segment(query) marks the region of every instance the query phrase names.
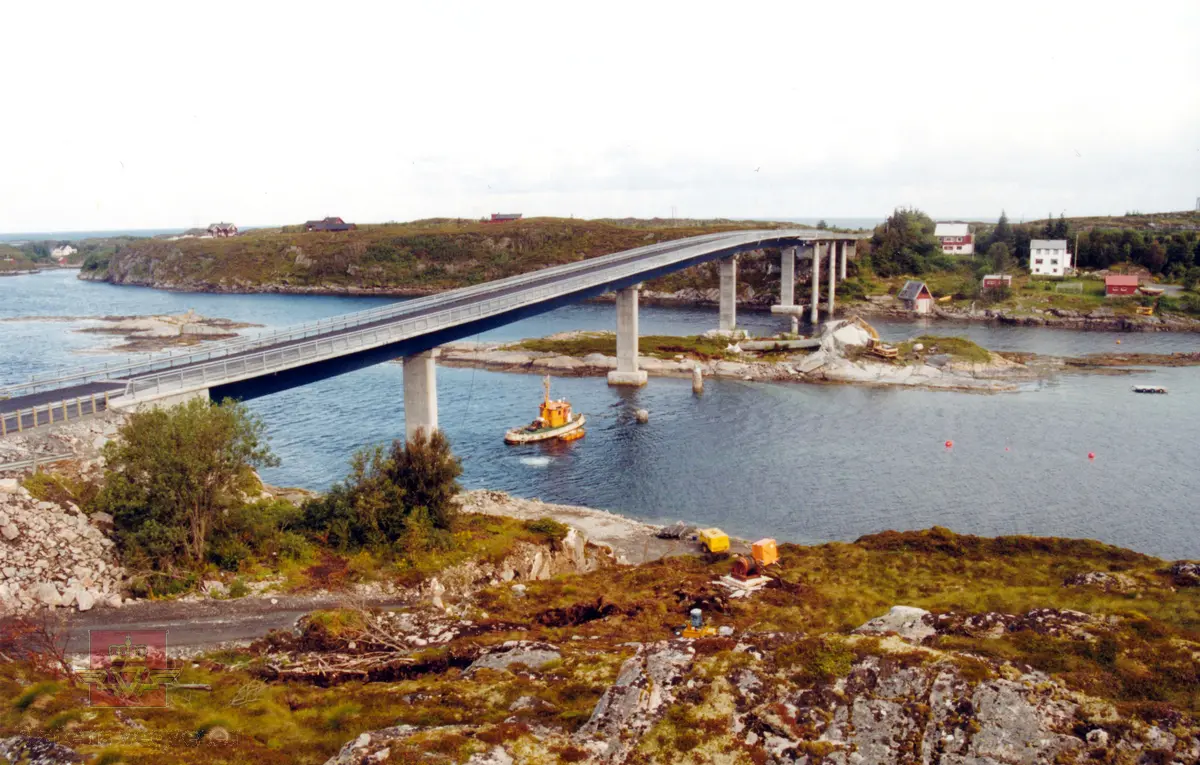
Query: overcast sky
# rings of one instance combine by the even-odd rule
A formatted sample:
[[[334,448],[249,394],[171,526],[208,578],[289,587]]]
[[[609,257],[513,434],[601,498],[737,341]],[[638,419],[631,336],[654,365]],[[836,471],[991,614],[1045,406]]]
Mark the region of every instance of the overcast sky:
[[[0,231],[189,227],[226,219],[242,225],[280,224],[333,214],[363,222],[515,212],[531,215],[730,217],[884,216],[896,205],[915,205],[938,217],[1077,215],[1191,209],[1200,195],[1200,2],[836,2],[477,2],[110,2],[9,2],[3,7],[3,114],[0,119]]]

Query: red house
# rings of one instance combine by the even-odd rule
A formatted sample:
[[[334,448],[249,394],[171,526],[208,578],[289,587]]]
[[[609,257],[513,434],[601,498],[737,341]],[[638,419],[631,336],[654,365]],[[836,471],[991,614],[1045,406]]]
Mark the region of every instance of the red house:
[[[1131,296],[1136,294],[1139,286],[1139,277],[1135,275],[1122,275],[1114,274],[1106,277],[1105,282],[1105,293],[1106,297],[1119,296]]]
[[[1012,279],[1012,275],[989,274],[982,277],[982,288],[985,290],[997,289],[1006,287],[1011,288]]]

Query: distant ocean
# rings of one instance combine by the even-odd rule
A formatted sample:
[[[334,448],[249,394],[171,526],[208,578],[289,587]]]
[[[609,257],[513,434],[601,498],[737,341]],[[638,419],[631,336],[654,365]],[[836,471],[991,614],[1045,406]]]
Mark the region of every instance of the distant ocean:
[[[143,237],[151,237],[156,235],[182,233],[186,228],[173,228],[171,229],[138,229],[95,231],[62,231],[40,232],[0,233],[0,242],[29,241],[76,241],[84,239],[113,237],[120,236]]]

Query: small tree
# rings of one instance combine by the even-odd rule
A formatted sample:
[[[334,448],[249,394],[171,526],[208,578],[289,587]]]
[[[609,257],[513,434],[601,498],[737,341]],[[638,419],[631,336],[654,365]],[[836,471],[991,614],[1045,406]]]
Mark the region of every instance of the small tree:
[[[404,444],[397,440],[393,445],[389,466],[384,470],[388,477],[402,494],[411,515],[416,508],[424,508],[435,529],[448,530],[452,527],[456,512],[452,499],[461,489],[456,479],[463,473],[461,463],[451,451],[449,441],[439,429],[428,435],[421,429],[413,439]]]
[[[995,273],[1003,274],[1013,267],[1014,263],[1009,247],[1004,242],[996,242],[989,247],[987,251],[987,256]]]
[[[257,488],[253,468],[279,464],[265,443],[263,423],[241,404],[228,400],[218,406],[199,398],[168,409],[158,408],[134,414],[121,429],[119,437],[104,447],[106,466],[105,484],[96,504],[113,515],[116,540],[124,557],[146,563],[153,570],[167,571],[180,565],[196,570],[204,563],[208,535],[223,511],[242,503],[242,493]]]

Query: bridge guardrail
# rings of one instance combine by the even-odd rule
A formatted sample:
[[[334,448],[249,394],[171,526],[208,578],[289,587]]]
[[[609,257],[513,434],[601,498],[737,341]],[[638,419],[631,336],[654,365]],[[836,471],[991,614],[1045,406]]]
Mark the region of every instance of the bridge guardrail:
[[[32,407],[6,411],[2,410],[3,402],[0,402],[0,437],[66,421],[72,419],[72,406],[75,419],[107,410],[109,402],[109,392],[94,394],[51,402]]]
[[[288,369],[310,359],[329,358],[355,350],[363,350],[391,343],[434,330],[453,326],[465,319],[476,319],[500,313],[518,305],[541,301],[554,294],[578,291],[596,286],[584,276],[576,276],[556,284],[508,294],[476,304],[449,308],[443,311],[390,324],[266,351],[260,354],[247,355],[132,379],[127,383],[125,394],[134,397],[153,388],[158,394],[233,382],[260,374]],[[603,272],[603,282],[614,281],[700,254],[694,251],[706,241]],[[727,238],[731,247],[774,238],[788,238],[785,232],[767,232],[755,231]]]
[[[563,274],[583,268],[592,268],[608,260],[617,260],[641,257],[648,251],[670,247],[681,240],[669,240],[650,245],[516,275],[503,279],[367,310],[314,321],[212,346],[204,351],[172,352],[155,358],[77,368],[68,372],[44,373],[51,376],[32,375],[27,382],[0,387],[0,395],[11,395],[19,391],[31,392],[47,387],[57,387],[69,382],[79,383],[147,373],[224,357],[299,338],[323,334],[392,318],[450,298],[462,299],[478,293]],[[703,242],[739,235],[744,232],[723,232],[703,236]],[[688,240],[700,244],[700,236]]]

